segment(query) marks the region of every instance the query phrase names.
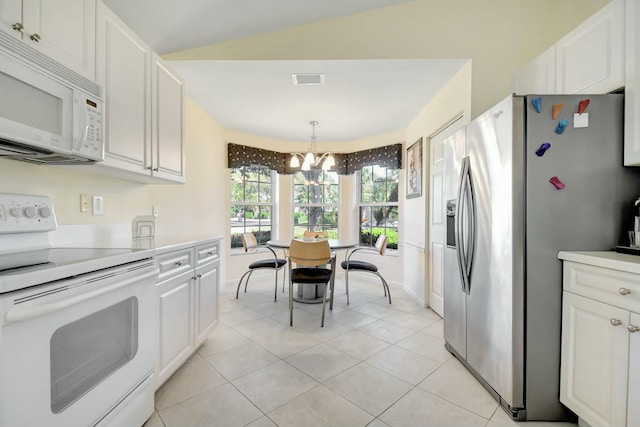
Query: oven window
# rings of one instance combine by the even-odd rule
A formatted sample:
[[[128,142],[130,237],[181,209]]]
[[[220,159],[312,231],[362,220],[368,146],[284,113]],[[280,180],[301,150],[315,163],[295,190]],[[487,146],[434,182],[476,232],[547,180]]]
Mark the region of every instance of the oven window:
[[[53,333],[50,343],[51,384],[51,407],[53,414],[61,412],[133,358],[137,352],[138,342],[138,300],[134,296],[121,302],[61,327]]]

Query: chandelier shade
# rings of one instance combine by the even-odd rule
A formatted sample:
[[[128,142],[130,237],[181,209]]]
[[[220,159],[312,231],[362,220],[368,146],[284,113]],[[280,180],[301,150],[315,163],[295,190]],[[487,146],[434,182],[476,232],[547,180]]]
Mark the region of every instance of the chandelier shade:
[[[318,124],[317,120],[308,122],[312,127],[312,132],[309,149],[306,154],[298,153],[291,153],[289,164],[290,168],[296,168],[300,167],[302,171],[307,171],[311,169],[311,167],[318,167],[321,163],[321,168],[324,170],[330,170],[335,164],[335,157],[329,152],[318,155],[317,152],[317,140],[315,128]],[[302,159],[302,164],[300,163],[300,159]]]

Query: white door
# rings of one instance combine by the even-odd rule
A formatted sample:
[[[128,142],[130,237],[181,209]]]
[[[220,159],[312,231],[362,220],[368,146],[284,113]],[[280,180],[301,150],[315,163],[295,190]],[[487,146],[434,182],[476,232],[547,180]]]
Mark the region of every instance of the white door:
[[[462,126],[462,120],[458,118],[430,138],[430,150],[429,181],[430,185],[429,198],[429,224],[427,228],[429,237],[428,261],[429,304],[432,310],[443,317],[443,285],[445,230],[445,208],[443,196],[444,161],[443,152],[443,143],[444,139]]]

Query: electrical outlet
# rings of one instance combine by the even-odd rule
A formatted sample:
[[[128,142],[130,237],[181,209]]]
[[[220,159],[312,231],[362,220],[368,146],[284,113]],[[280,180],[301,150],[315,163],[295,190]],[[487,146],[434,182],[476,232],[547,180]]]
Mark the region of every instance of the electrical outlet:
[[[91,196],[88,194],[81,194],[80,197],[80,211],[84,213],[86,213],[90,212],[91,208]]]
[[[154,217],[158,217],[158,207],[156,206],[152,206],[152,214]]]
[[[103,196],[95,195],[93,197],[93,210],[92,214],[95,215],[103,215],[104,211]]]

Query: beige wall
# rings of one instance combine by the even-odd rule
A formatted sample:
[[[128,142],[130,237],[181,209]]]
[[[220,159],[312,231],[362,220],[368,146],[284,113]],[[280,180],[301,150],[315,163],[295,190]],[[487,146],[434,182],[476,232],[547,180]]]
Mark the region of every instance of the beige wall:
[[[509,94],[512,75],[576,26],[610,1],[604,0],[417,0],[394,6],[259,35],[165,55],[166,59],[188,60],[192,59],[241,60],[350,59],[468,58],[473,60],[473,81],[472,115],[476,116]]]

